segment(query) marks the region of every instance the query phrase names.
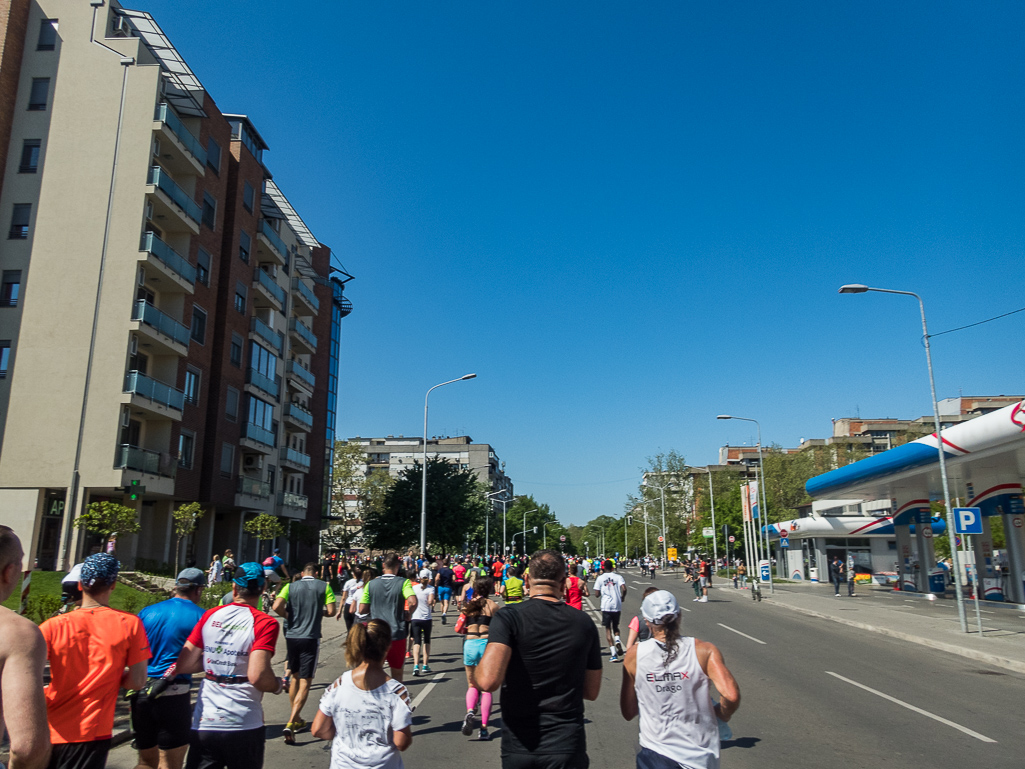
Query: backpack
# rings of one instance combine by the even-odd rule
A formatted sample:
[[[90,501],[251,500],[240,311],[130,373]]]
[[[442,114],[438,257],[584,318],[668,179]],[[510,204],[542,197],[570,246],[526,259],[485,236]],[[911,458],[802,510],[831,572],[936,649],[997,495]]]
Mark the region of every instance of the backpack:
[[[266,568],[275,568],[275,563],[274,556],[270,556],[261,563]]]

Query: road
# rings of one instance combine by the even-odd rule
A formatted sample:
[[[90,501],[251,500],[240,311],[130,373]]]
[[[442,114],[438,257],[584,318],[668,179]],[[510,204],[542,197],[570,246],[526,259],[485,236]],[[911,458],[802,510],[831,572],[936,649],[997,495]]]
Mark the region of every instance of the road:
[[[844,766],[958,768],[968,766],[1021,767],[1025,746],[1019,712],[1025,693],[1025,676],[812,617],[806,617],[751,601],[749,593],[724,586],[712,590],[708,604],[692,603],[693,593],[676,577],[659,575],[655,583],[673,590],[684,608],[683,631],[718,645],[741,687],[742,706],[731,722],[735,738],[723,745],[722,766],[740,769]],[[452,769],[499,765],[501,714],[496,704],[491,742],[478,742],[460,735],[466,685],[458,637],[436,620],[432,677],[406,680],[417,707],[414,717],[414,742],[403,758],[408,769]],[[638,724],[625,722],[619,714],[620,665],[609,663],[606,649],[601,697],[587,706],[587,735],[591,765],[597,769],[633,767]],[[287,713],[287,698],[268,696],[264,699],[268,728],[267,765],[277,769],[329,765],[328,745],[300,732],[295,747],[284,746],[279,734]],[[344,669],[337,622],[324,621],[328,628],[318,678],[305,715],[311,721],[322,689]],[[634,572],[625,574],[629,586],[622,629],[639,608],[641,593],[651,583]],[[108,765],[115,769],[132,769],[136,753],[126,746],[113,750]]]

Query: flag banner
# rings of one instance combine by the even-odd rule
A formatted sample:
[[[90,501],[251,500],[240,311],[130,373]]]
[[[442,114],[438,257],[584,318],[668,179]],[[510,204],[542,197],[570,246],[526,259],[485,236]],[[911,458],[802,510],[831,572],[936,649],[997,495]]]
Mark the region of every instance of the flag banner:
[[[750,499],[748,491],[748,484],[741,484],[741,491],[743,519],[745,523],[752,521],[751,514]]]
[[[759,519],[758,490],[758,481],[753,481],[748,484],[748,490],[750,494],[750,500],[749,504],[751,511],[751,515],[753,519]]]

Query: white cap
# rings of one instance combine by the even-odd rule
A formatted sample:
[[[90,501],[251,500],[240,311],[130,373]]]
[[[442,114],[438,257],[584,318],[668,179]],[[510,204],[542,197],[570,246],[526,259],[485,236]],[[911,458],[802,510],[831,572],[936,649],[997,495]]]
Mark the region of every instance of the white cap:
[[[654,624],[662,624],[664,619],[678,616],[680,612],[678,603],[674,595],[666,590],[659,590],[644,598],[641,608],[641,613],[645,620]]]
[[[419,573],[419,579],[430,579],[432,575],[429,569],[423,568]]]
[[[67,575],[62,579],[62,583],[77,583],[81,581],[81,572],[82,564],[75,564]]]

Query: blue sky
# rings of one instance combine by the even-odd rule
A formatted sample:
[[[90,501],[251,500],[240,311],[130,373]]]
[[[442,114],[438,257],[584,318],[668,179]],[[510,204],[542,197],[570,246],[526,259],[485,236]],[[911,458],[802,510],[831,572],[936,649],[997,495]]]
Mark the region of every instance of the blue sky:
[[[138,5],[154,15],[224,111],[248,113],[272,149],[264,156],[276,180],[316,234],[356,278],[347,291],[356,308],[344,325],[339,435],[421,435],[424,391],[436,383],[475,371],[479,378],[433,392],[429,434],[467,434],[496,447],[520,493],[532,493],[570,524],[621,511],[648,455],[675,448],[693,464],[714,463],[720,445],[753,441],[753,426],[714,420],[723,411],[760,419],[766,443],[827,436],[834,417],[917,417],[931,410],[916,304],[909,298],[835,293],[847,281],[921,292],[933,333],[1025,306],[1022,278],[1025,213],[1025,5],[1016,2],[716,3],[282,3],[156,0]],[[933,340],[939,396],[1023,393],[1022,314]]]

